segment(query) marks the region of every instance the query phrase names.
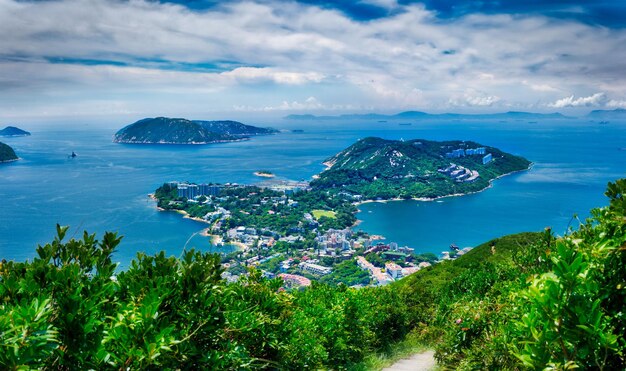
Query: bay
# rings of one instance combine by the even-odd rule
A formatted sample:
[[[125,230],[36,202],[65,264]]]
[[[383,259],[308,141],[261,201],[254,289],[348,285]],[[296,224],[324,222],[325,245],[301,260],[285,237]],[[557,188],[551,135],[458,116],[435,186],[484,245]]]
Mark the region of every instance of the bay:
[[[493,187],[477,194],[426,202],[410,201],[362,204],[357,216],[362,222],[357,228],[386,236],[388,240],[415,248],[417,252],[441,252],[453,243],[463,247],[476,245],[489,239],[509,233],[540,230],[550,225],[557,234],[563,234],[576,213],[583,219],[591,208],[606,205],[604,193],[607,182],[626,175],[626,123],[618,122],[602,125],[584,120],[525,122],[413,122],[411,126],[397,124],[350,121],[277,121],[264,123],[285,131],[277,135],[258,137],[248,141],[200,146],[128,145],[111,143],[116,128],[81,124],[42,124],[31,130],[33,136],[1,139],[14,148],[22,160],[0,166],[0,258],[23,260],[35,257],[35,247],[52,239],[55,233],[54,224],[71,225],[69,236],[81,236],[84,230],[98,234],[114,230],[125,237],[114,257],[124,268],[139,250],[150,254],[162,250],[172,255],[180,255],[183,249],[194,247],[206,251],[228,251],[228,247],[219,249],[211,245],[208,239],[196,234],[207,226],[168,212],[158,212],[147,195],[166,181],[257,183],[262,180],[252,174],[258,170],[270,170],[282,179],[307,180],[324,169],[321,161],[365,136],[378,136],[390,139],[422,138],[436,140],[458,139],[472,140],[523,156],[534,162],[532,170],[502,178],[494,182]],[[73,150],[79,155],[75,159],[67,158]],[[292,133],[290,129],[303,129],[304,133]]]

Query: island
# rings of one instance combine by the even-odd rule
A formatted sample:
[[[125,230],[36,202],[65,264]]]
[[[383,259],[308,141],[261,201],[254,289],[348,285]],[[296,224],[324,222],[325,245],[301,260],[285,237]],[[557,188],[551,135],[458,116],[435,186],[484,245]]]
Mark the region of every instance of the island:
[[[18,160],[18,158],[14,150],[8,145],[1,142],[0,143],[0,163],[3,163],[10,162]]]
[[[266,170],[261,170],[254,172],[254,176],[255,175],[259,177],[270,178],[274,178],[275,176],[276,175],[271,172]]]
[[[387,120],[482,120],[505,120],[509,119],[516,120],[541,119],[547,119],[551,120],[558,119],[571,119],[574,117],[568,117],[556,112],[552,113],[541,113],[527,112],[511,111],[500,113],[476,114],[444,113],[435,114],[418,111],[406,111],[391,115],[374,113],[360,114],[346,114],[331,116],[319,116],[308,114],[293,114],[285,116],[284,119],[289,120],[297,120],[301,121],[306,120],[374,120],[380,123],[387,123]]]
[[[179,118],[156,117],[142,119],[119,130],[115,135],[113,141],[117,143],[140,144],[205,144],[236,141],[248,139],[252,136],[274,134],[276,130],[269,128],[264,128],[248,125],[235,121],[212,121],[190,120]]]
[[[416,198],[425,199],[470,193],[485,189],[497,177],[529,168],[530,162],[523,158],[506,153],[496,148],[469,141],[449,141],[439,142],[420,139],[405,141],[386,140],[379,138],[364,138],[325,161],[327,168],[310,182],[268,180],[259,185],[171,182],[164,184],[153,193],[159,210],[172,210],[209,225],[202,233],[215,243],[235,246],[238,250],[223,257],[227,278],[235,280],[251,265],[257,266],[269,277],[280,275],[288,286],[306,285],[312,280],[350,285],[384,285],[439,261],[440,257],[432,253],[418,254],[414,249],[356,229],[358,207],[361,203],[374,200]],[[470,247],[461,247],[451,244],[448,251],[441,252],[441,259],[452,259],[469,251]]]
[[[361,140],[323,162],[328,167],[310,183],[313,188],[335,192],[346,192],[359,195],[364,199],[433,199],[446,196],[465,194],[479,191],[489,187],[491,181],[501,176],[514,172],[528,169],[531,163],[522,157],[511,155],[496,148],[469,141],[445,141],[441,142],[419,139],[404,141],[369,137]]]
[[[0,136],[9,137],[29,136],[32,134],[29,132],[13,126],[8,126],[1,130],[0,131]]]

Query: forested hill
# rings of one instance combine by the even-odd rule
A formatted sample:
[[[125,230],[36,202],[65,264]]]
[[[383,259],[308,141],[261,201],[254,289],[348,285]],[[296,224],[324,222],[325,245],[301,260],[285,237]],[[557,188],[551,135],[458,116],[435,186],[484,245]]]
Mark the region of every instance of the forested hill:
[[[405,141],[389,140],[373,137],[369,137],[360,140],[344,150],[329,158],[324,162],[329,168],[323,172],[310,184],[314,187],[325,189],[338,189],[362,195],[365,199],[425,197],[430,198],[477,191],[488,186],[491,180],[508,173],[528,169],[531,163],[527,159],[506,153],[496,148],[469,141],[445,141],[441,142],[418,139]]]
[[[29,132],[13,126],[8,126],[1,130],[0,131],[0,136],[28,136],[32,134]]]
[[[273,134],[275,130],[246,125],[235,121],[195,121],[179,118],[156,117],[158,118],[148,118],[140,120],[119,130],[115,135],[114,142],[122,143],[165,144],[204,144],[239,140],[254,135]]]
[[[0,142],[0,163],[4,162],[8,162],[17,160],[18,158],[15,152],[11,147],[6,144]]]

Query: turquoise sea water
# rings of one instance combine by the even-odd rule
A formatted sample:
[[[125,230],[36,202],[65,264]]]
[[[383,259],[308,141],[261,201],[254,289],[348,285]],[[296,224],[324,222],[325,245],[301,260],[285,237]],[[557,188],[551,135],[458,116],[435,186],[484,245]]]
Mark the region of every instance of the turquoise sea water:
[[[451,242],[461,246],[472,246],[507,233],[539,230],[549,225],[562,235],[575,213],[585,217],[590,208],[607,204],[603,194],[607,182],[626,175],[626,123],[614,122],[603,126],[585,120],[530,123],[522,122],[432,122],[401,126],[396,123],[328,122],[274,122],[269,125],[281,129],[304,129],[304,133],[285,132],[277,135],[254,138],[250,141],[200,146],[124,145],[110,142],[115,128],[94,128],[87,126],[42,125],[28,137],[1,139],[14,148],[22,160],[14,163],[0,165],[0,258],[22,260],[34,257],[36,245],[52,240],[56,223],[72,226],[69,235],[81,236],[83,229],[92,232],[117,231],[125,237],[115,257],[125,267],[138,251],[152,253],[165,249],[168,254],[179,255],[184,246],[214,251],[207,239],[196,234],[206,225],[167,212],[157,212],[154,203],[146,196],[165,181],[175,180],[201,182],[225,182],[252,183],[261,181],[252,172],[261,169],[270,170],[283,179],[307,179],[323,170],[322,161],[360,138],[374,136],[395,139],[423,138],[436,140],[453,139],[472,140],[523,156],[536,163],[531,171],[508,176],[496,181],[492,188],[477,194],[428,202],[411,201],[363,204],[357,217],[364,221],[357,227],[424,252],[442,252]],[[73,150],[79,155],[74,160],[67,157]]]

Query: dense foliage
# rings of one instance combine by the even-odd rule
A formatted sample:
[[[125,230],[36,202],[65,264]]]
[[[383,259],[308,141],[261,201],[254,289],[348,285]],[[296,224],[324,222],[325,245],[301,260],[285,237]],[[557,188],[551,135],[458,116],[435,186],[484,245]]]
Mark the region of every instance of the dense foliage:
[[[431,198],[461,193],[466,193],[478,191],[488,186],[490,180],[508,173],[527,169],[531,163],[526,159],[503,152],[493,147],[488,147],[474,142],[448,141],[440,142],[418,139],[407,141],[397,141],[371,137],[361,140],[324,162],[333,166],[322,173],[310,184],[317,189],[336,189],[362,195],[364,199],[377,199],[424,197]],[[452,163],[480,172],[480,176],[473,182],[458,182],[447,175],[441,173],[437,170],[447,168]],[[494,160],[486,164],[481,163],[483,155],[474,155],[457,158],[446,158],[445,154],[456,149],[473,149],[484,147],[487,153],[492,154]]]
[[[402,337],[409,327],[403,307],[395,291],[385,288],[363,291],[317,284],[304,291],[287,292],[280,290],[281,280],[264,280],[256,269],[240,282],[231,284],[221,280],[220,256],[190,251],[178,259],[160,253],[154,256],[138,255],[129,268],[115,277],[115,265],[111,261],[111,255],[121,240],[114,234],[106,233],[100,242],[92,235],[85,234],[82,239],[63,242],[67,227],[58,227],[58,237],[51,243],[37,249],[38,256],[31,262],[4,262],[0,270],[0,329],[1,339],[0,364],[5,369],[49,368],[56,369],[157,369],[181,367],[196,369],[245,369],[263,367],[299,369],[325,367],[344,368],[362,360],[364,355]]]
[[[202,217],[218,208],[222,208],[232,213],[222,224],[223,231],[240,226],[271,230],[282,235],[292,232],[301,233],[314,226],[306,226],[305,214],[318,214],[317,223],[314,227],[323,232],[329,229],[342,229],[352,226],[356,221],[355,213],[357,209],[352,203],[340,197],[333,196],[321,191],[298,192],[288,196],[281,192],[255,186],[224,187],[218,197],[212,196],[210,202],[204,204],[177,197],[176,189],[165,183],[154,192],[160,208],[171,210],[183,210],[193,217]],[[268,199],[278,199],[282,202],[267,202]]]
[[[115,134],[114,141],[122,143],[157,143],[180,144],[200,144],[225,141],[232,141],[251,135],[270,134],[276,132],[275,130],[262,128],[243,124],[235,121],[194,121],[180,118],[176,118],[156,117],[158,118],[147,118],[140,120],[121,129]]]
[[[11,147],[6,144],[0,142],[0,162],[16,160],[18,158],[14,151]]]
[[[435,340],[438,362],[455,369],[609,369],[625,369],[626,325],[623,310],[626,306],[626,200],[626,180],[622,179],[610,184],[606,194],[610,199],[610,207],[593,210],[590,220],[582,222],[578,230],[556,239],[549,228],[542,233],[508,236],[478,247],[458,260],[437,265],[396,283],[403,296],[415,300],[410,306],[410,313],[421,313],[415,320],[431,324],[422,328],[424,340]]]

